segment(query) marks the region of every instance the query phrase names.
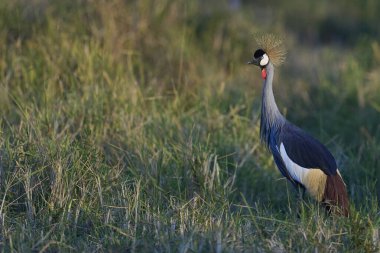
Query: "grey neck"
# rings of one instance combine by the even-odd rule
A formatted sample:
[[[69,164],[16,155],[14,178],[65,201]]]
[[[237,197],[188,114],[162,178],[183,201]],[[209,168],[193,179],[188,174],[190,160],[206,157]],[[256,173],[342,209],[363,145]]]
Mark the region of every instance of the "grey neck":
[[[260,129],[260,134],[261,140],[265,142],[268,146],[272,136],[273,137],[277,137],[277,135],[282,126],[285,124],[285,119],[279,111],[274,98],[272,85],[274,74],[274,66],[269,62],[266,68],[267,75],[263,85],[262,98],[261,116]]]

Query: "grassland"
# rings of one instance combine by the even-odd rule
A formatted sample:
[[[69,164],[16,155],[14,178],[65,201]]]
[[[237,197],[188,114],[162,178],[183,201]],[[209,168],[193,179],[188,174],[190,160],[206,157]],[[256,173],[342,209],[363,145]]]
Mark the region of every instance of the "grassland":
[[[119,0],[103,1],[18,1],[0,1],[0,249],[5,252],[107,251],[144,252],[377,252],[380,246],[380,184],[380,33],[377,1],[292,1],[258,1],[254,4],[239,2],[240,6],[217,2],[159,0],[123,1]],[[352,212],[349,218],[329,217],[309,197],[298,203],[295,192],[277,170],[268,151],[261,146],[258,135],[261,87],[260,72],[246,64],[255,48],[253,37],[254,32],[273,32],[282,35],[289,52],[286,63],[276,71],[275,94],[280,108],[287,117],[326,143],[335,156],[348,187]]]

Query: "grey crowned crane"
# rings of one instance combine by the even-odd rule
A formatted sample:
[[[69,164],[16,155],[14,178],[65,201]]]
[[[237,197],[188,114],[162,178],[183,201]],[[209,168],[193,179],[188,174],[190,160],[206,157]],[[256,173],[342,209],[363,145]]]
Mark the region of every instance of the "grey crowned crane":
[[[257,40],[260,48],[255,51],[253,58],[248,64],[253,64],[260,67],[263,80],[262,101],[261,109],[260,136],[261,140],[272,153],[275,163],[282,175],[288,179],[295,187],[303,192],[307,192],[315,199],[325,207],[328,213],[332,213],[345,216],[349,216],[349,203],[345,184],[337,167],[336,161],[333,156],[324,145],[303,130],[286,120],[277,107],[273,93],[272,85],[274,74],[274,66],[282,63],[285,58],[285,51],[280,41],[273,35],[268,34],[263,36]]]

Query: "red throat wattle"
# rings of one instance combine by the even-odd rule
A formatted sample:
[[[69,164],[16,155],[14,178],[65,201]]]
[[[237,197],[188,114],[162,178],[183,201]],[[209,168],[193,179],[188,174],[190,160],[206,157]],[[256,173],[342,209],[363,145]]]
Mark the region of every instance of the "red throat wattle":
[[[264,67],[261,71],[262,78],[265,80],[267,76],[266,70]]]

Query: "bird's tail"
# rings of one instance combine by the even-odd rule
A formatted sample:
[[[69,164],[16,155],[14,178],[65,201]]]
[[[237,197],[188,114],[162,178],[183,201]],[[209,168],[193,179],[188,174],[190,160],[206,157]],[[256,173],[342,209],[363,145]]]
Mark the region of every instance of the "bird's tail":
[[[339,172],[339,170],[335,175],[331,175],[327,176],[326,184],[322,202],[325,207],[329,213],[346,216],[346,218],[349,214],[349,202],[345,184]]]

